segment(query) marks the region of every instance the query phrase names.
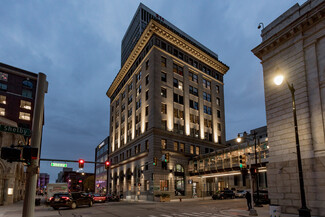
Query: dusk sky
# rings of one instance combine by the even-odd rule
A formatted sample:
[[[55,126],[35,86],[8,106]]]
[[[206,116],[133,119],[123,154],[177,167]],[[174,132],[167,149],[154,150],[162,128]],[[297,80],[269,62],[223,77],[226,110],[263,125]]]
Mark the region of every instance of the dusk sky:
[[[81,157],[87,161],[94,161],[95,148],[109,133],[109,99],[105,94],[120,68],[121,41],[132,18],[140,2],[136,0],[76,1],[65,1],[61,0],[51,1],[1,1],[0,12],[0,62],[36,73],[41,72],[46,73],[49,84],[48,92],[45,96],[45,124],[43,130],[42,150],[41,158],[49,158],[77,160]],[[266,125],[264,92],[263,83],[263,70],[258,58],[254,56],[251,50],[261,43],[260,30],[256,28],[261,21],[266,26],[296,3],[303,4],[304,0],[299,1],[289,0],[226,0],[144,0],[143,3],[164,18],[219,55],[219,59],[231,68],[224,77],[225,95],[226,137],[230,139],[236,137],[238,132],[246,131]],[[41,162],[41,172],[50,173],[50,182],[55,182],[58,172],[63,169],[50,167],[50,162]],[[94,172],[93,165],[85,164],[85,172]],[[77,163],[69,163],[68,166],[77,169]]]

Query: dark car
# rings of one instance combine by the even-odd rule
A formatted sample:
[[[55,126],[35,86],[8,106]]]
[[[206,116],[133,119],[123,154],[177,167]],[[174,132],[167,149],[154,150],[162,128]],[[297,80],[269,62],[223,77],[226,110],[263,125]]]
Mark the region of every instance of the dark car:
[[[120,197],[116,195],[112,194],[114,195],[110,194],[107,194],[106,197],[106,201],[111,202],[118,202],[120,199]]]
[[[258,191],[259,193],[259,198],[258,202],[264,204],[269,204],[270,202],[270,200],[268,196],[268,191],[266,190],[260,190]],[[255,204],[256,203],[258,198],[257,197],[257,192],[254,192],[253,196],[254,200]]]
[[[219,199],[234,198],[235,198],[235,193],[231,190],[222,190],[224,191],[219,191],[215,194],[212,195],[212,199],[214,200]]]
[[[84,205],[86,205],[90,207],[93,205],[93,201],[92,198],[89,197],[80,193],[74,192],[72,193],[57,193],[53,195],[54,196],[50,198],[50,205],[52,208],[56,210],[60,208],[61,207],[68,207],[72,209],[74,209],[77,207]]]

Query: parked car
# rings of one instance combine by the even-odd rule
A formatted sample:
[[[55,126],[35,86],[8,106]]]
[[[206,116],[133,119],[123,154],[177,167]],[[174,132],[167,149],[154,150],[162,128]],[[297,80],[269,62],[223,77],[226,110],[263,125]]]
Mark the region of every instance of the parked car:
[[[245,196],[247,192],[246,190],[237,190],[235,194],[235,197],[240,198],[245,198]]]
[[[235,198],[235,193],[231,190],[222,190],[224,191],[219,191],[215,194],[212,195],[212,199],[214,200],[219,199],[234,198]]]
[[[93,201],[92,198],[89,197],[77,192],[72,192],[74,193],[56,193],[49,199],[50,201],[50,206],[54,209],[56,210],[60,208],[61,207],[68,207],[72,209],[74,209],[77,207],[84,205],[86,205],[90,207],[93,205]]]
[[[93,201],[96,202],[100,202],[104,203],[106,200],[106,196],[104,195],[97,194],[93,194],[92,197]]]
[[[114,195],[110,194],[107,194],[106,197],[106,201],[111,202],[118,202],[120,199],[120,197],[116,195],[112,194]]]
[[[270,202],[270,200],[268,196],[268,191],[266,190],[259,190],[259,203],[265,204],[269,204]],[[254,200],[255,204],[256,203],[258,198],[257,197],[257,192],[254,192],[253,196]]]

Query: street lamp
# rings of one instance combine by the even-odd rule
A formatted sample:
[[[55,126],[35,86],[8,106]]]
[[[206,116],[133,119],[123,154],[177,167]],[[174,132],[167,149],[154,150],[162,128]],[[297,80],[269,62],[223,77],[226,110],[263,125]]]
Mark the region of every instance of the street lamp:
[[[306,204],[306,200],[304,186],[303,175],[301,159],[300,148],[298,131],[297,118],[296,111],[295,94],[295,90],[293,84],[290,85],[288,81],[286,80],[283,75],[277,75],[274,79],[274,83],[279,86],[280,85],[285,81],[291,93],[292,101],[292,106],[294,121],[295,135],[296,147],[298,164],[299,176],[300,189],[302,208],[298,209],[300,217],[309,217],[311,216],[310,209],[307,208]]]

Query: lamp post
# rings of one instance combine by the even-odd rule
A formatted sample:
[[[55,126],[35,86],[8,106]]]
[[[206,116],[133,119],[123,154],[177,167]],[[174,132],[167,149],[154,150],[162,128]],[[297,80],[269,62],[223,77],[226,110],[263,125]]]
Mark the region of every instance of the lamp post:
[[[292,106],[294,122],[295,134],[296,147],[298,164],[299,175],[300,191],[302,208],[298,209],[300,217],[309,217],[311,216],[310,209],[307,208],[306,201],[304,186],[303,174],[302,167],[299,139],[298,130],[295,100],[295,90],[293,84],[290,85],[288,81],[286,80],[285,80],[289,89],[291,93],[292,101]],[[280,75],[279,75],[274,78],[274,83],[278,86],[282,84],[284,80],[284,76]]]

